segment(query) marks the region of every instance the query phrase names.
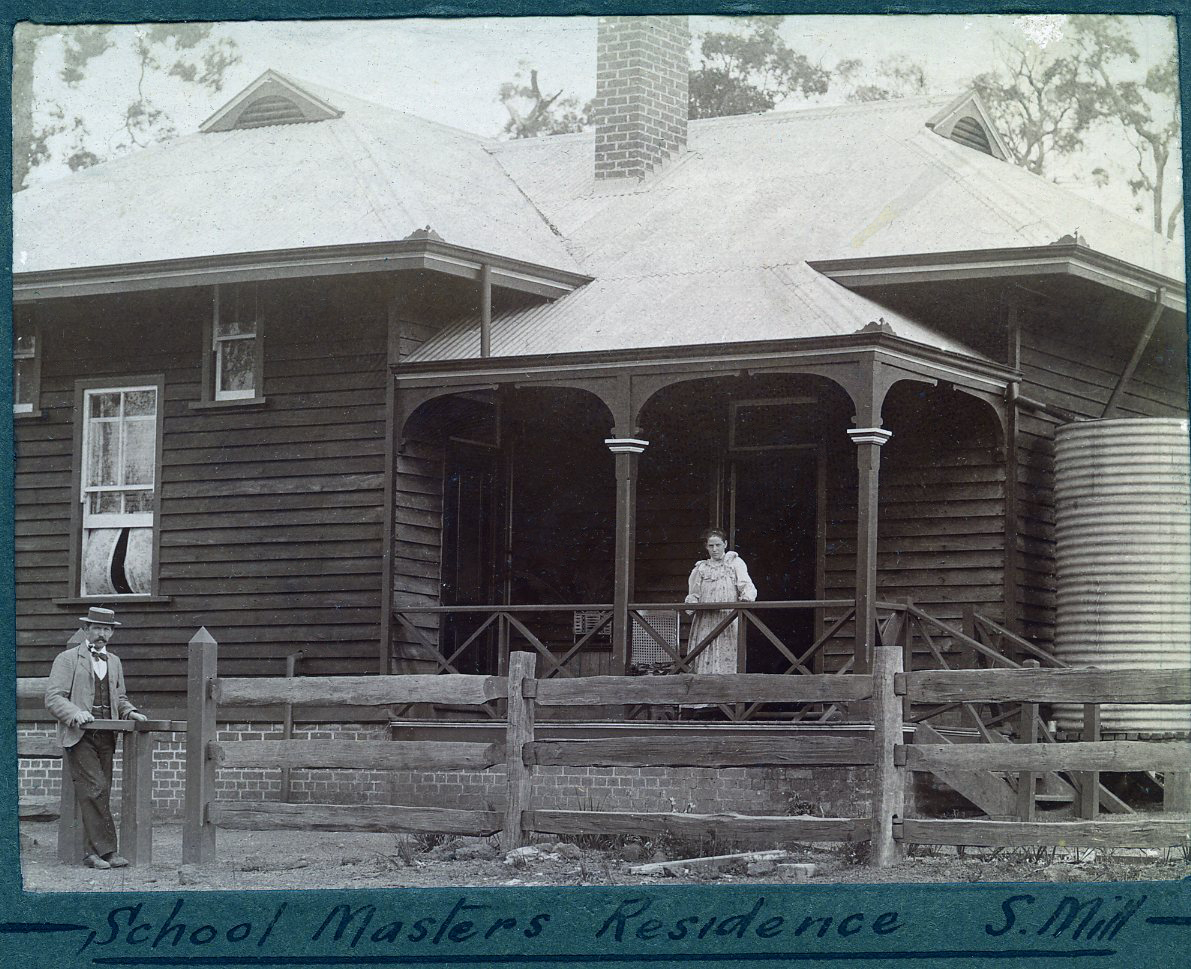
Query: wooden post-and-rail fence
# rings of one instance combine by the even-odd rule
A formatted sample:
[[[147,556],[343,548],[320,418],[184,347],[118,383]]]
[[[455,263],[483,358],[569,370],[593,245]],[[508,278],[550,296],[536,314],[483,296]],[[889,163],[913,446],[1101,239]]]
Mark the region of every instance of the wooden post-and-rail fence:
[[[774,738],[657,738],[644,745],[639,739],[611,738],[542,741],[535,738],[535,717],[538,707],[645,704],[694,704],[851,702],[872,699],[874,682],[872,675],[677,675],[658,677],[604,676],[536,679],[536,653],[511,653],[507,676],[453,674],[313,677],[226,678],[216,675],[218,645],[207,635],[195,637],[190,646],[186,814],[183,861],[200,863],[215,859],[217,828],[413,832],[500,836],[504,848],[520,846],[535,832],[570,836],[665,831],[684,836],[819,842],[873,841],[883,859],[893,855],[893,815],[844,818],[543,810],[534,805],[532,779],[537,766],[693,766],[710,768],[759,765],[876,767],[878,745],[868,738],[793,735]],[[504,743],[289,740],[218,742],[215,732],[218,707],[319,704],[377,707],[422,703],[480,706],[502,698],[508,702]],[[378,804],[302,804],[217,800],[213,794],[217,768],[479,771],[503,765],[507,773],[507,798],[504,811]],[[882,769],[901,777],[905,769],[893,762],[893,744],[880,741],[887,748]],[[891,674],[884,676],[885,708],[897,708]]]
[[[871,842],[871,864],[887,867],[898,859],[903,845],[916,843],[1010,846],[1037,845],[1159,847],[1190,844],[1186,821],[1161,819],[1036,821],[1031,808],[1017,820],[944,820],[905,817],[904,796],[908,771],[996,771],[1023,778],[1060,769],[1088,778],[1103,770],[1185,771],[1191,763],[1189,744],[1112,741],[1039,744],[1029,733],[1014,744],[903,744],[907,703],[1022,702],[1034,718],[1034,703],[1079,702],[1091,709],[1105,702],[1191,703],[1191,671],[1116,671],[1029,668],[903,672],[904,636],[893,635],[875,650],[872,674],[603,676],[536,679],[536,653],[511,653],[507,675],[395,675],[340,677],[223,678],[216,675],[217,645],[206,635],[191,642],[185,861],[202,862],[215,858],[215,828],[417,832],[500,836],[505,849],[521,845],[534,833],[562,835],[658,833],[737,840]],[[714,768],[762,765],[867,767],[872,770],[872,815],[865,818],[834,818],[556,810],[535,806],[532,780],[535,768],[554,766],[621,767],[688,766]],[[657,737],[644,744],[640,738],[535,739],[537,708],[647,704],[825,703],[867,701],[873,713],[873,736]],[[293,740],[217,742],[215,728],[218,705],[339,704],[378,708],[423,703],[481,706],[503,698],[508,704],[504,743]],[[479,771],[503,765],[507,773],[507,799],[504,811],[379,804],[362,805],[224,801],[214,798],[215,773],[219,767],[313,769]]]
[[[121,808],[121,848],[134,864],[151,860],[151,793],[154,732],[185,730],[187,738],[184,862],[214,860],[217,827],[500,835],[506,849],[524,843],[532,833],[563,835],[664,833],[729,840],[827,842],[871,841],[871,864],[893,864],[905,843],[985,846],[1164,847],[1191,843],[1184,819],[1097,819],[1100,771],[1186,773],[1191,765],[1191,746],[1184,742],[1100,741],[1098,731],[1101,703],[1191,703],[1191,671],[1010,668],[1006,669],[901,671],[909,643],[908,623],[888,627],[875,651],[871,674],[600,676],[537,679],[535,653],[512,653],[506,676],[434,675],[221,678],[217,674],[218,645],[204,628],[189,643],[188,721],[96,721],[90,729],[114,729],[124,736],[124,790]],[[736,766],[858,766],[872,769],[872,816],[840,818],[550,810],[535,806],[532,779],[538,766],[731,768]],[[538,707],[866,702],[873,714],[873,738],[851,736],[680,737],[537,740],[534,725]],[[482,706],[505,699],[508,719],[503,743],[295,740],[217,742],[218,705],[243,707],[302,704],[389,707],[418,703]],[[507,799],[504,811],[413,806],[221,801],[214,796],[218,768],[479,771],[503,765],[507,773]],[[906,778],[914,770],[939,774],[985,772],[1018,777],[1017,820],[946,820],[904,817]],[[902,743],[912,705],[1021,704],[1017,743]],[[1078,779],[1081,821],[1038,821],[1027,793],[1035,775],[1065,771]],[[1037,743],[1037,703],[1084,704],[1086,730],[1080,743]],[[64,770],[58,857],[69,863],[81,859],[82,838],[68,771]],[[20,757],[49,758],[63,754],[52,737],[19,739]],[[21,679],[17,695],[30,700],[44,695],[45,679]]]
[[[84,726],[84,730],[106,730],[120,733],[122,738],[122,785],[119,836],[121,854],[133,865],[149,865],[152,860],[152,795],[155,734],[163,732],[182,732],[186,730],[186,722],[159,720],[138,721],[126,720],[96,720]],[[81,863],[85,853],[84,836],[71,774],[63,761],[61,773],[61,792],[58,806],[59,822],[57,844],[57,859],[65,864]],[[53,737],[18,737],[18,757],[30,759],[62,759],[64,750]],[[44,697],[48,678],[17,678],[17,699],[40,701]]]

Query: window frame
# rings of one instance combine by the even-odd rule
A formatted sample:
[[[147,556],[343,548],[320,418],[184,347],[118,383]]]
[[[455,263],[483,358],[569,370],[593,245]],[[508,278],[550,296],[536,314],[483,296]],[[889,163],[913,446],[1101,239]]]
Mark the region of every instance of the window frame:
[[[75,381],[71,507],[71,533],[68,596],[54,601],[61,605],[106,601],[134,602],[141,601],[169,601],[159,594],[162,487],[162,462],[165,397],[165,374],[152,374],[83,379]],[[85,405],[91,391],[127,391],[134,389],[156,389],[157,407],[154,448],[154,477],[156,496],[151,514],[152,540],[152,563],[149,593],[83,595],[81,589],[84,518],[83,475],[85,460],[87,414]]]
[[[18,404],[14,398],[12,406],[13,420],[36,418],[43,414],[40,406],[42,357],[42,335],[40,323],[31,307],[13,306],[12,354],[13,364],[12,379],[14,396],[16,388],[16,360],[31,360],[29,379],[31,402],[27,405]],[[17,333],[19,327],[27,324],[32,331],[34,342],[34,351],[30,354],[17,354]]]
[[[771,406],[817,406],[819,402],[818,395],[812,393],[779,397],[733,400],[729,402],[728,451],[733,453],[740,452],[753,452],[777,450],[804,450],[818,446],[812,442],[745,444],[738,443],[738,422],[740,412],[748,408],[757,408]]]
[[[202,396],[200,402],[190,404],[195,409],[233,408],[264,405],[266,399],[263,394],[263,372],[265,329],[265,321],[259,284],[254,283],[218,284],[212,287],[212,312],[204,321],[202,333]],[[219,357],[221,343],[246,339],[254,339],[253,388],[248,392],[223,392],[219,390],[218,381],[221,374],[221,365]],[[253,317],[255,332],[253,336],[216,337],[217,326],[223,307],[229,302],[228,295],[232,287],[239,287],[251,293],[251,297],[255,302]]]

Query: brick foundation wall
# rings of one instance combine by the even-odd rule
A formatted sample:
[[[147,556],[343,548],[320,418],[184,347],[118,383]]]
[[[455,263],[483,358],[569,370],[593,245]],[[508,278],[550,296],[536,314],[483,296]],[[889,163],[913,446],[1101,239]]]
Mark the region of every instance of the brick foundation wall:
[[[549,809],[711,813],[730,812],[765,815],[816,813],[832,816],[863,816],[870,810],[870,770],[866,768],[811,768],[757,767],[718,769],[666,767],[626,768],[546,767],[534,771],[534,802]],[[500,767],[481,772],[294,770],[290,772],[290,801],[296,803],[404,804],[500,811],[505,799],[505,771]],[[160,818],[180,818],[184,804],[185,735],[159,733],[154,758],[154,815]],[[281,799],[281,769],[222,769],[217,772],[216,795],[219,799],[252,801]],[[19,769],[20,797],[60,796],[60,759],[21,759]],[[294,726],[295,739],[382,740],[389,738],[387,724],[311,724]],[[280,723],[226,723],[218,730],[219,741],[282,739]],[[52,736],[52,727],[21,727],[17,736]],[[113,795],[117,800],[121,789],[121,757],[117,754]]]
[[[294,770],[290,771],[290,801],[332,803],[390,803],[390,780],[387,772],[373,771]],[[155,734],[153,804],[155,817],[180,817],[184,811],[185,735],[180,733]],[[228,800],[280,800],[282,774],[280,769],[228,769],[217,771],[216,797]],[[61,759],[21,759],[19,763],[19,797],[61,797]],[[381,740],[388,739],[387,724],[318,724],[296,725],[292,734],[295,739]],[[281,723],[222,723],[216,736],[219,741],[282,739]],[[18,737],[53,737],[52,726],[18,727]],[[122,790],[122,757],[118,747],[114,769],[113,800],[117,802]]]
[[[761,767],[716,769],[681,767],[542,767],[535,770],[533,785],[534,803],[548,809],[570,810],[756,814],[763,815],[822,814],[832,816],[859,816],[869,812],[869,768],[795,768]],[[502,767],[482,772],[393,772],[394,803],[414,805],[447,805],[464,809],[500,810],[505,798],[505,773]]]

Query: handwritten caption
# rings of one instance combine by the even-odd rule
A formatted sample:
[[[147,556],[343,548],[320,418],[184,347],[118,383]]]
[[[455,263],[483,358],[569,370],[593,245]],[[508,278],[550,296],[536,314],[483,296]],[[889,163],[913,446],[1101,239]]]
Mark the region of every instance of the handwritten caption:
[[[544,951],[606,951],[609,947],[675,943],[688,952],[699,946],[731,946],[799,940],[831,952],[873,947],[876,940],[913,935],[913,918],[896,910],[878,911],[806,910],[810,896],[762,894],[703,911],[684,911],[682,899],[660,893],[631,893],[559,911],[550,908],[548,895],[537,908],[524,896],[504,904],[448,895],[439,907],[418,899],[412,911],[403,911],[401,903],[341,902],[320,907],[277,902],[254,918],[244,918],[245,905],[238,905],[238,920],[221,923],[196,914],[204,906],[184,898],[136,902],[111,908],[98,926],[91,928],[80,948],[97,957],[103,951],[136,949],[192,956],[204,950],[282,954],[290,950],[365,953],[426,948],[501,949],[515,945],[525,953],[538,946]],[[1148,895],[1066,895],[1058,899],[1017,892],[987,900],[993,904],[956,915],[955,939],[986,944],[1002,938],[1016,945],[1021,936],[1083,944],[1112,942],[1146,905]],[[874,946],[883,950],[899,943],[893,941]]]

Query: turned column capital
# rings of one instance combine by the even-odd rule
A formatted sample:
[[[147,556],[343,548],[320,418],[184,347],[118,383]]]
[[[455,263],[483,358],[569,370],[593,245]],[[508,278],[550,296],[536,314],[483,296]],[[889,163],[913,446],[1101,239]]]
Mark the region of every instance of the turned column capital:
[[[892,436],[892,432],[882,427],[866,427],[862,428],[849,428],[846,432],[855,444],[874,444],[878,446],[884,445]]]
[[[603,441],[613,454],[626,453],[633,453],[638,454],[643,453],[650,443],[645,440],[634,438],[608,438]]]

